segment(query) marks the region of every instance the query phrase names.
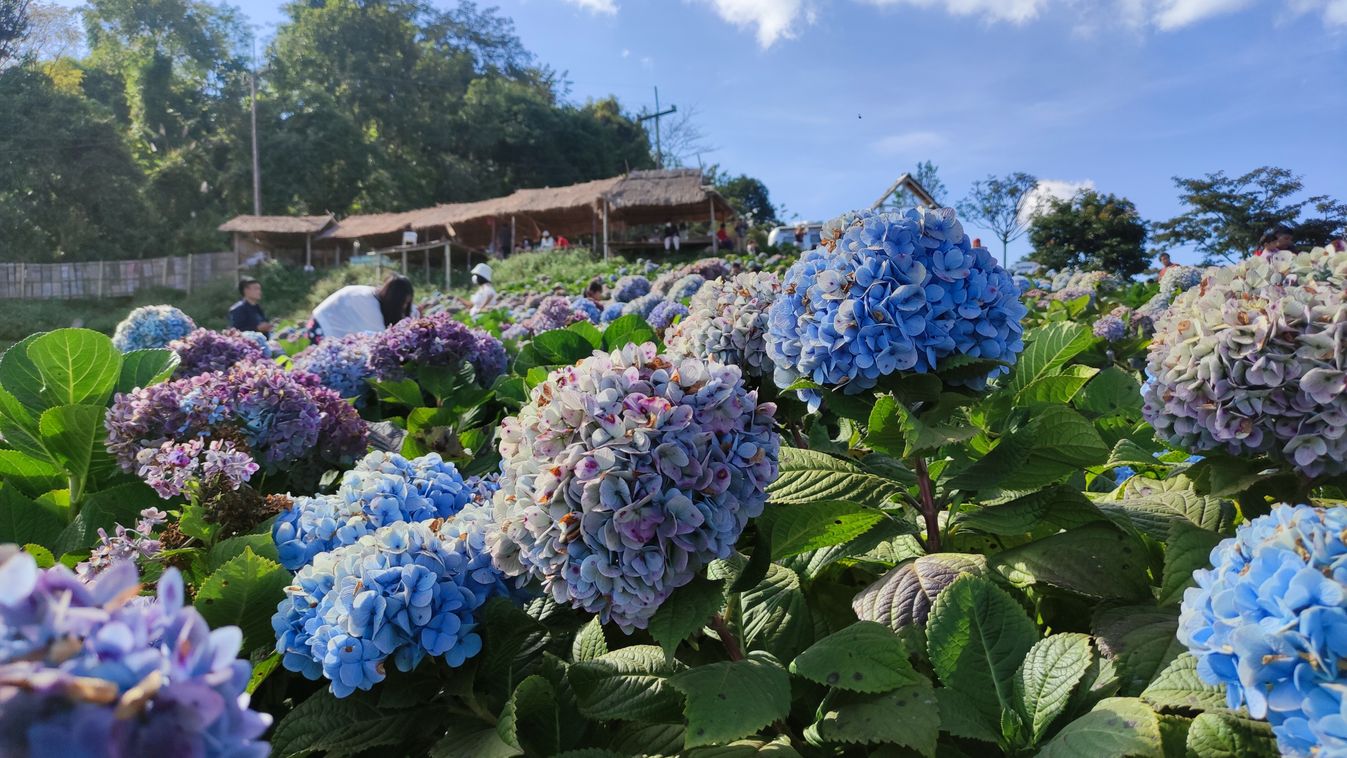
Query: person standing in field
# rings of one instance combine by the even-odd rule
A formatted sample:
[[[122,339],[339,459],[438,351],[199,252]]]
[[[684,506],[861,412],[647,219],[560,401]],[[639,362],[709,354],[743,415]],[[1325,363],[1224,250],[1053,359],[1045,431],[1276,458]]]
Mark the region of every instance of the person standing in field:
[[[667,251],[672,250],[677,252],[680,248],[680,235],[678,227],[670,219],[663,228],[663,239],[664,249]]]
[[[262,286],[255,278],[243,277],[240,281],[238,287],[242,299],[231,306],[228,314],[230,326],[240,331],[254,331],[269,335],[273,327],[260,305],[262,294]]]
[[[411,315],[414,291],[411,281],[404,276],[392,275],[378,288],[366,285],[351,285],[341,288],[325,299],[314,310],[309,325],[310,338],[316,342],[322,339],[342,337],[351,334],[365,332],[379,332]]]
[[[492,284],[493,272],[490,266],[485,263],[479,263],[471,270],[472,280],[477,287],[470,301],[470,315],[477,316],[492,309],[497,301],[497,294]]]
[[[555,242],[548,230],[543,230],[539,244],[538,249],[542,251],[549,251],[555,249]]]

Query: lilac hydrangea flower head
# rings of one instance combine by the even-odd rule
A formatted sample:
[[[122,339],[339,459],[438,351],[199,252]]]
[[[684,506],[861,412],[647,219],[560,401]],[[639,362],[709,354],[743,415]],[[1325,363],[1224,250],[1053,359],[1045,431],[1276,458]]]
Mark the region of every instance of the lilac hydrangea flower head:
[[[504,348],[500,341],[484,331],[467,327],[447,314],[404,319],[378,334],[370,352],[370,364],[376,375],[382,378],[396,378],[402,375],[404,366],[410,364],[422,366],[454,366],[465,362],[473,365],[479,385],[488,386],[506,369],[507,358]]]
[[[738,367],[692,358],[671,361],[659,355],[651,342],[595,355],[554,371],[532,390],[530,402],[501,424],[499,448],[504,462],[500,488],[493,498],[499,533],[492,536],[495,564],[508,575],[531,575],[557,600],[615,622],[625,629],[644,628],[657,608],[675,589],[689,582],[709,561],[728,556],[748,520],[762,513],[768,484],[776,479],[779,439],[773,428],[774,404],[757,402],[757,393],[745,389]]]
[[[1128,331],[1127,325],[1119,316],[1109,314],[1099,318],[1093,323],[1092,331],[1095,336],[1110,342],[1117,342],[1126,338]]]
[[[62,564],[40,571],[31,555],[0,545],[0,754],[17,757],[47,755],[147,755],[160,754],[265,758],[269,745],[258,740],[270,724],[269,716],[249,710],[246,690],[252,666],[237,657],[244,637],[237,626],[211,630],[195,608],[184,605],[184,582],[176,569],[167,569],[159,580],[157,598],[137,598],[138,576],[132,561],[116,561],[87,585]]]
[[[153,537],[153,529],[167,522],[168,514],[157,508],[151,507],[142,510],[134,529],[129,529],[119,523],[115,525],[114,535],[110,537],[102,527],[98,529],[99,543],[93,547],[88,558],[75,566],[76,574],[83,582],[90,583],[100,574],[120,561],[135,561],[152,559],[162,550],[162,543]]]
[[[601,311],[598,305],[592,300],[586,297],[578,296],[571,300],[570,304],[572,309],[577,312],[583,313],[590,322],[596,324],[600,323],[601,317]]]
[[[267,360],[268,354],[264,340],[261,346],[242,332],[232,329],[217,331],[199,328],[180,339],[170,342],[168,348],[178,355],[180,362],[174,375],[180,377],[191,376],[214,371],[224,371],[239,363]]]
[[[769,311],[768,352],[775,366],[775,382],[783,388],[802,378],[854,394],[876,386],[880,377],[899,372],[932,372],[945,357],[964,355],[1013,363],[1023,348],[1021,321],[1026,312],[1014,281],[985,248],[973,248],[952,209],[910,209],[903,211],[863,211],[836,218],[824,227],[822,247],[804,253],[786,274],[782,290]]]
[[[183,338],[197,328],[193,320],[178,308],[169,305],[139,306],[117,325],[112,339],[115,347],[124,352],[142,349],[166,348],[172,341]]]
[[[389,657],[400,671],[412,671],[425,657],[439,657],[455,668],[481,651],[476,612],[492,596],[506,591],[504,580],[491,564],[483,531],[491,525],[483,506],[474,506],[472,513],[424,522],[396,522],[364,535],[352,543],[318,555],[299,571],[271,620],[284,667],[312,679],[328,678],[332,693],[341,698],[383,681]]]
[[[689,308],[681,303],[674,300],[661,300],[650,312],[646,319],[652,328],[661,331],[666,329],[678,318],[687,316],[690,312]]]
[[[315,345],[311,345],[294,357],[292,364],[296,369],[309,372],[317,376],[322,384],[345,398],[356,398],[362,400],[369,386],[367,380],[375,376],[370,361],[371,350],[377,338],[374,333],[355,333],[335,339],[327,339]]]
[[[1247,707],[1250,715],[1270,722],[1283,756],[1347,755],[1347,731],[1343,730],[1344,693],[1347,689],[1347,576],[1342,568],[1347,561],[1347,508],[1280,505],[1270,513],[1239,526],[1234,537],[1225,540],[1211,552],[1212,568],[1195,571],[1196,586],[1185,591],[1177,637],[1198,658],[1197,673],[1208,684],[1225,686],[1229,708]]]
[[[573,323],[587,319],[586,313],[575,310],[568,298],[554,295],[546,297],[531,316],[521,322],[526,334],[534,335],[548,331],[564,328]]]
[[[628,303],[651,292],[651,283],[646,277],[639,275],[627,275],[616,281],[613,292],[613,299],[620,303]]]
[[[773,367],[766,348],[769,309],[781,290],[780,279],[772,273],[743,273],[731,279],[720,279],[708,283],[692,298],[689,316],[672,328],[665,337],[669,356],[711,358],[724,364],[739,366],[747,377],[769,376]]]
[[[464,481],[455,466],[434,453],[410,460],[396,454],[377,451],[370,453],[351,470],[345,473],[337,492],[332,495],[296,498],[274,521],[272,531],[282,566],[296,571],[319,553],[350,544],[382,527],[399,522],[417,522],[450,516],[460,511],[470,502],[473,491]]]
[[[1160,437],[1175,447],[1200,453],[1221,449],[1233,455],[1265,455],[1287,462],[1303,475],[1311,478],[1347,472],[1347,351],[1340,336],[1347,327],[1347,254],[1321,248],[1305,253],[1282,252],[1249,258],[1231,267],[1208,269],[1202,284],[1179,295],[1155,323],[1155,334],[1148,351],[1148,373],[1155,378],[1145,389],[1143,413]]]

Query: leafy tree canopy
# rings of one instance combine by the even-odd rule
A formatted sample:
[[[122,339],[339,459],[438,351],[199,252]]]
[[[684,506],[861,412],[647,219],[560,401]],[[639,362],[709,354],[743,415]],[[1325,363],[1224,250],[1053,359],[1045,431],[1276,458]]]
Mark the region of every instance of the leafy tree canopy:
[[[779,209],[773,205],[766,185],[759,179],[745,175],[732,176],[720,170],[718,165],[713,165],[708,171],[713,185],[720,194],[724,196],[741,216],[752,226],[775,226],[781,224]]]
[[[1112,194],[1102,194],[1087,189],[1070,199],[1052,199],[1048,207],[1034,217],[1029,235],[1034,251],[1028,258],[1052,270],[1072,267],[1111,272],[1128,277],[1144,272],[1148,268],[1149,258],[1144,246],[1147,233],[1146,225],[1131,201]]]

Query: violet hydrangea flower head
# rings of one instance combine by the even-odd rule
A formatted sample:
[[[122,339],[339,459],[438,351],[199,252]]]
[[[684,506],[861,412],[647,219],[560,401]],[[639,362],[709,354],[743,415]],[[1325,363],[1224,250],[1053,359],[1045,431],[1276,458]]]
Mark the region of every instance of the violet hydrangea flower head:
[[[1194,573],[1198,585],[1185,591],[1177,637],[1198,658],[1197,673],[1207,684],[1224,685],[1230,709],[1246,706],[1251,716],[1270,722],[1283,756],[1347,755],[1347,733],[1343,729],[1344,694],[1347,690],[1347,576],[1342,568],[1347,561],[1347,508],[1279,505],[1268,514],[1238,527],[1235,537],[1224,540],[1211,553],[1212,567]]]
[[[119,561],[150,560],[162,550],[162,543],[153,536],[154,529],[167,522],[168,514],[157,508],[151,507],[142,510],[134,528],[130,529],[119,523],[115,525],[113,536],[109,536],[103,527],[98,528],[99,543],[93,547],[88,558],[75,566],[77,576],[86,583],[92,582],[96,577]]]
[[[183,338],[197,328],[193,320],[178,308],[169,305],[139,306],[117,325],[112,339],[115,346],[123,352],[129,352],[134,350],[164,348],[175,340]]]
[[[651,283],[646,277],[639,275],[627,275],[619,279],[616,283],[613,290],[613,300],[620,303],[628,303],[651,292]]]
[[[583,313],[590,322],[596,324],[600,323],[601,317],[601,311],[598,305],[592,300],[586,297],[578,296],[571,300],[570,304],[572,309],[577,312]]]
[[[662,331],[671,326],[675,319],[687,316],[690,312],[689,308],[681,303],[674,300],[661,300],[650,312],[647,318],[648,325],[657,330]]]
[[[1321,248],[1305,253],[1278,252],[1272,255],[1251,257],[1231,267],[1208,269],[1201,285],[1180,294],[1155,323],[1155,334],[1148,351],[1148,372],[1155,379],[1145,387],[1143,413],[1161,439],[1178,448],[1200,453],[1221,449],[1233,455],[1265,455],[1288,463],[1304,476],[1313,478],[1347,472],[1347,347],[1341,337],[1347,321],[1347,254]]]
[[[667,301],[664,297],[655,293],[651,293],[637,298],[625,304],[623,310],[623,315],[636,315],[640,316],[644,319],[648,319],[650,313],[661,303]]]
[[[768,484],[776,479],[779,439],[773,427],[774,404],[757,402],[756,392],[745,390],[738,367],[692,358],[670,360],[658,355],[652,342],[594,354],[573,365],[557,369],[532,390],[530,401],[499,427],[503,474],[493,502],[499,533],[492,535],[495,564],[507,575],[529,575],[539,580],[554,599],[615,622],[625,630],[645,627],[660,604],[677,588],[689,582],[709,561],[728,556],[749,519],[762,514]]]
[[[333,339],[326,339],[315,345],[311,345],[294,357],[292,364],[294,368],[317,375],[322,385],[333,390],[343,398],[363,398],[369,386],[366,380],[374,377],[370,361],[371,350],[377,338],[376,334],[360,332]]]
[[[350,544],[382,527],[401,522],[417,522],[450,516],[462,510],[472,499],[473,490],[463,479],[455,466],[434,453],[410,460],[396,454],[377,451],[370,453],[350,471],[346,472],[336,493],[314,497],[298,497],[279,514],[272,527],[272,537],[277,546],[281,565],[296,571],[319,553]]]
[[[116,561],[87,585],[62,564],[40,571],[32,556],[10,546],[0,546],[0,754],[21,758],[51,755],[182,755],[265,758],[270,749],[260,738],[270,724],[270,716],[249,710],[246,690],[252,666],[237,658],[244,637],[236,626],[211,630],[195,608],[184,605],[184,582],[176,569],[167,569],[159,580],[156,598],[135,597],[139,581],[132,561]]]
[[[425,657],[439,657],[455,668],[481,651],[482,641],[476,631],[478,610],[491,596],[506,591],[504,580],[492,566],[481,531],[491,524],[482,506],[474,506],[474,513],[425,522],[396,522],[359,537],[355,542],[317,555],[297,575],[271,620],[284,667],[312,679],[327,678],[336,697],[345,697],[357,690],[367,690],[384,678],[389,657],[400,671],[412,671]]]
[[[199,328],[180,338],[169,343],[168,348],[178,355],[180,362],[173,375],[179,377],[193,376],[212,371],[222,371],[240,363],[267,360],[267,351],[254,340],[234,328],[221,331]]]
[[[671,329],[665,337],[670,356],[710,358],[727,365],[738,365],[746,376],[754,377],[769,376],[773,367],[766,348],[769,309],[781,290],[780,279],[772,273],[743,273],[731,278],[709,282],[692,298],[689,315]]]
[[[1196,286],[1201,282],[1204,275],[1204,269],[1199,267],[1178,265],[1170,267],[1164,271],[1159,281],[1160,286],[1159,293],[1165,302],[1170,302],[1178,295]]]
[[[963,355],[1013,363],[1023,348],[1021,321],[1026,312],[1011,276],[985,248],[974,248],[952,209],[910,209],[903,211],[863,211],[836,218],[823,228],[823,246],[804,253],[785,275],[782,292],[769,311],[768,352],[775,365],[775,381],[783,389],[800,378],[855,394],[875,386],[881,377],[898,372],[931,372],[948,356]],[[971,380],[978,387],[986,378]]]
[[[570,300],[566,297],[553,295],[545,298],[534,313],[520,323],[527,334],[532,335],[563,328],[575,322],[587,320],[587,315],[573,307]]]
[[[1126,338],[1128,331],[1127,324],[1118,316],[1110,314],[1101,317],[1093,323],[1092,331],[1095,336],[1110,342],[1117,342]]]
[[[370,364],[376,375],[382,378],[401,377],[405,365],[414,364],[420,366],[456,366],[465,362],[473,365],[479,385],[488,386],[506,369],[507,358],[504,348],[500,341],[484,331],[466,326],[444,313],[434,315],[404,319],[378,334],[370,353]]]

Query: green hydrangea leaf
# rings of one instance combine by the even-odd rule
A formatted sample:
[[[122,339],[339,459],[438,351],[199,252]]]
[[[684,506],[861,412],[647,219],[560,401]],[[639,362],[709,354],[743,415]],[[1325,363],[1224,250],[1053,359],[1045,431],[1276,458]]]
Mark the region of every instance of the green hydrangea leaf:
[[[1158,709],[1178,709],[1188,711],[1198,711],[1219,710],[1227,708],[1226,694],[1221,687],[1207,684],[1200,679],[1197,673],[1197,658],[1186,652],[1177,656],[1141,693],[1141,699]]]
[[[927,680],[919,681],[882,694],[841,696],[832,702],[816,724],[816,732],[821,739],[834,743],[888,743],[909,748],[929,758],[934,757],[941,724],[939,707],[933,688]]]
[[[682,697],[669,681],[670,677],[687,668],[680,661],[668,659],[658,646],[638,645],[616,650],[592,660],[573,664],[566,672],[575,692],[581,713],[595,720],[674,721],[679,720],[682,710]]]
[[[1269,724],[1227,712],[1200,713],[1192,722],[1187,733],[1187,754],[1209,758],[1271,758],[1278,755],[1276,741]]]
[[[1066,709],[1072,693],[1090,666],[1094,655],[1088,635],[1075,633],[1054,634],[1038,641],[1029,651],[1015,676],[1014,691],[1018,710],[1030,732],[1031,744],[1039,742],[1057,717]]]
[[[744,660],[723,662],[695,667],[674,675],[669,682],[685,696],[687,725],[684,744],[686,748],[725,743],[751,735],[772,722],[785,717],[790,709],[790,679],[786,671],[774,657],[761,651],[754,651]]]
[[[246,546],[242,553],[224,564],[205,579],[197,593],[194,604],[213,629],[227,625],[236,625],[242,630],[244,639],[244,653],[265,645],[273,645],[275,639],[270,620],[292,579],[291,574],[275,562],[259,556]]]
[[[904,644],[895,632],[876,622],[860,621],[820,640],[796,657],[789,668],[792,673],[822,684],[844,690],[865,693],[880,693],[924,680],[912,667]]]
[[[1159,721],[1155,713],[1142,701],[1132,698],[1110,698],[1100,702],[1092,711],[1065,726],[1039,753],[1039,758],[1079,758],[1086,755],[1092,758],[1160,758],[1163,754]]]
[[[648,628],[651,635],[668,656],[672,656],[680,643],[702,628],[714,614],[718,613],[724,604],[724,583],[698,577],[688,584],[675,591],[659,608],[651,619]]]

